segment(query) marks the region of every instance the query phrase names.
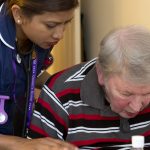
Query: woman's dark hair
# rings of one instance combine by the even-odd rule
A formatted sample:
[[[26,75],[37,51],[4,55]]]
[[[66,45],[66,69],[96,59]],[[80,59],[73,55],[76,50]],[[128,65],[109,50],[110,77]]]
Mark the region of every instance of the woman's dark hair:
[[[35,15],[41,14],[45,12],[49,12],[66,11],[77,7],[79,3],[78,0],[0,0],[2,1],[6,1],[7,9],[8,7],[8,12],[11,12],[11,9],[12,5],[16,4],[17,5],[21,8],[23,13],[28,17],[31,17]]]

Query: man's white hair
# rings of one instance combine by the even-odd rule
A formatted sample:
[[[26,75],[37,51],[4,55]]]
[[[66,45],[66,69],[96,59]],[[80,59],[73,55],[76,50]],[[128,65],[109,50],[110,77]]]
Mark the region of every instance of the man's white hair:
[[[100,45],[100,49],[98,63],[105,76],[107,77],[113,74],[115,74],[124,75],[127,79],[137,83],[150,83],[150,31],[147,29],[141,26],[136,25],[132,25],[132,26],[123,27],[116,30],[114,30],[105,36]]]

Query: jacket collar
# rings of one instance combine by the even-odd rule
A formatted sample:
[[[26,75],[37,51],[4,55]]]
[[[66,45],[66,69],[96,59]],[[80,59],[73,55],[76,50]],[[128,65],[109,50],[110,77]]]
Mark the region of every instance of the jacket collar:
[[[98,83],[97,75],[95,65],[88,73],[84,79],[81,85],[81,99],[86,103],[93,107],[100,109],[104,109],[105,103],[104,105],[105,101],[104,93],[103,89]],[[91,99],[92,97],[92,101]]]
[[[14,50],[15,48],[15,41],[16,33],[15,24],[13,20],[6,12],[6,8],[4,2],[0,7],[0,39],[5,46],[9,47],[9,48]]]

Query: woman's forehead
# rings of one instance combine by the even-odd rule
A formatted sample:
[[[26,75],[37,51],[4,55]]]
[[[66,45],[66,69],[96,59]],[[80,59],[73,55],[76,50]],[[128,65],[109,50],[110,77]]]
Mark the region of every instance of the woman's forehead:
[[[62,22],[68,21],[72,19],[74,15],[74,10],[68,10],[70,11],[66,11],[52,12],[44,12],[44,13],[39,15],[35,15],[32,19],[34,18],[44,20],[56,22],[60,23],[59,22],[61,23]]]

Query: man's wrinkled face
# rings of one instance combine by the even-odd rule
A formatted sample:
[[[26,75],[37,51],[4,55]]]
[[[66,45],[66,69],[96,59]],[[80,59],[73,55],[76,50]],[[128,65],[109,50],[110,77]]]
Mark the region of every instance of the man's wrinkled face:
[[[105,81],[103,81],[103,86],[105,87],[106,97],[109,103],[112,110],[113,111],[117,113],[121,116],[125,118],[132,118],[134,117],[147,106],[149,105],[150,101],[150,85],[143,85],[132,83],[129,81],[125,80],[122,76],[114,75],[110,77],[109,78],[109,79]],[[102,82],[100,81],[99,83],[101,84]]]

